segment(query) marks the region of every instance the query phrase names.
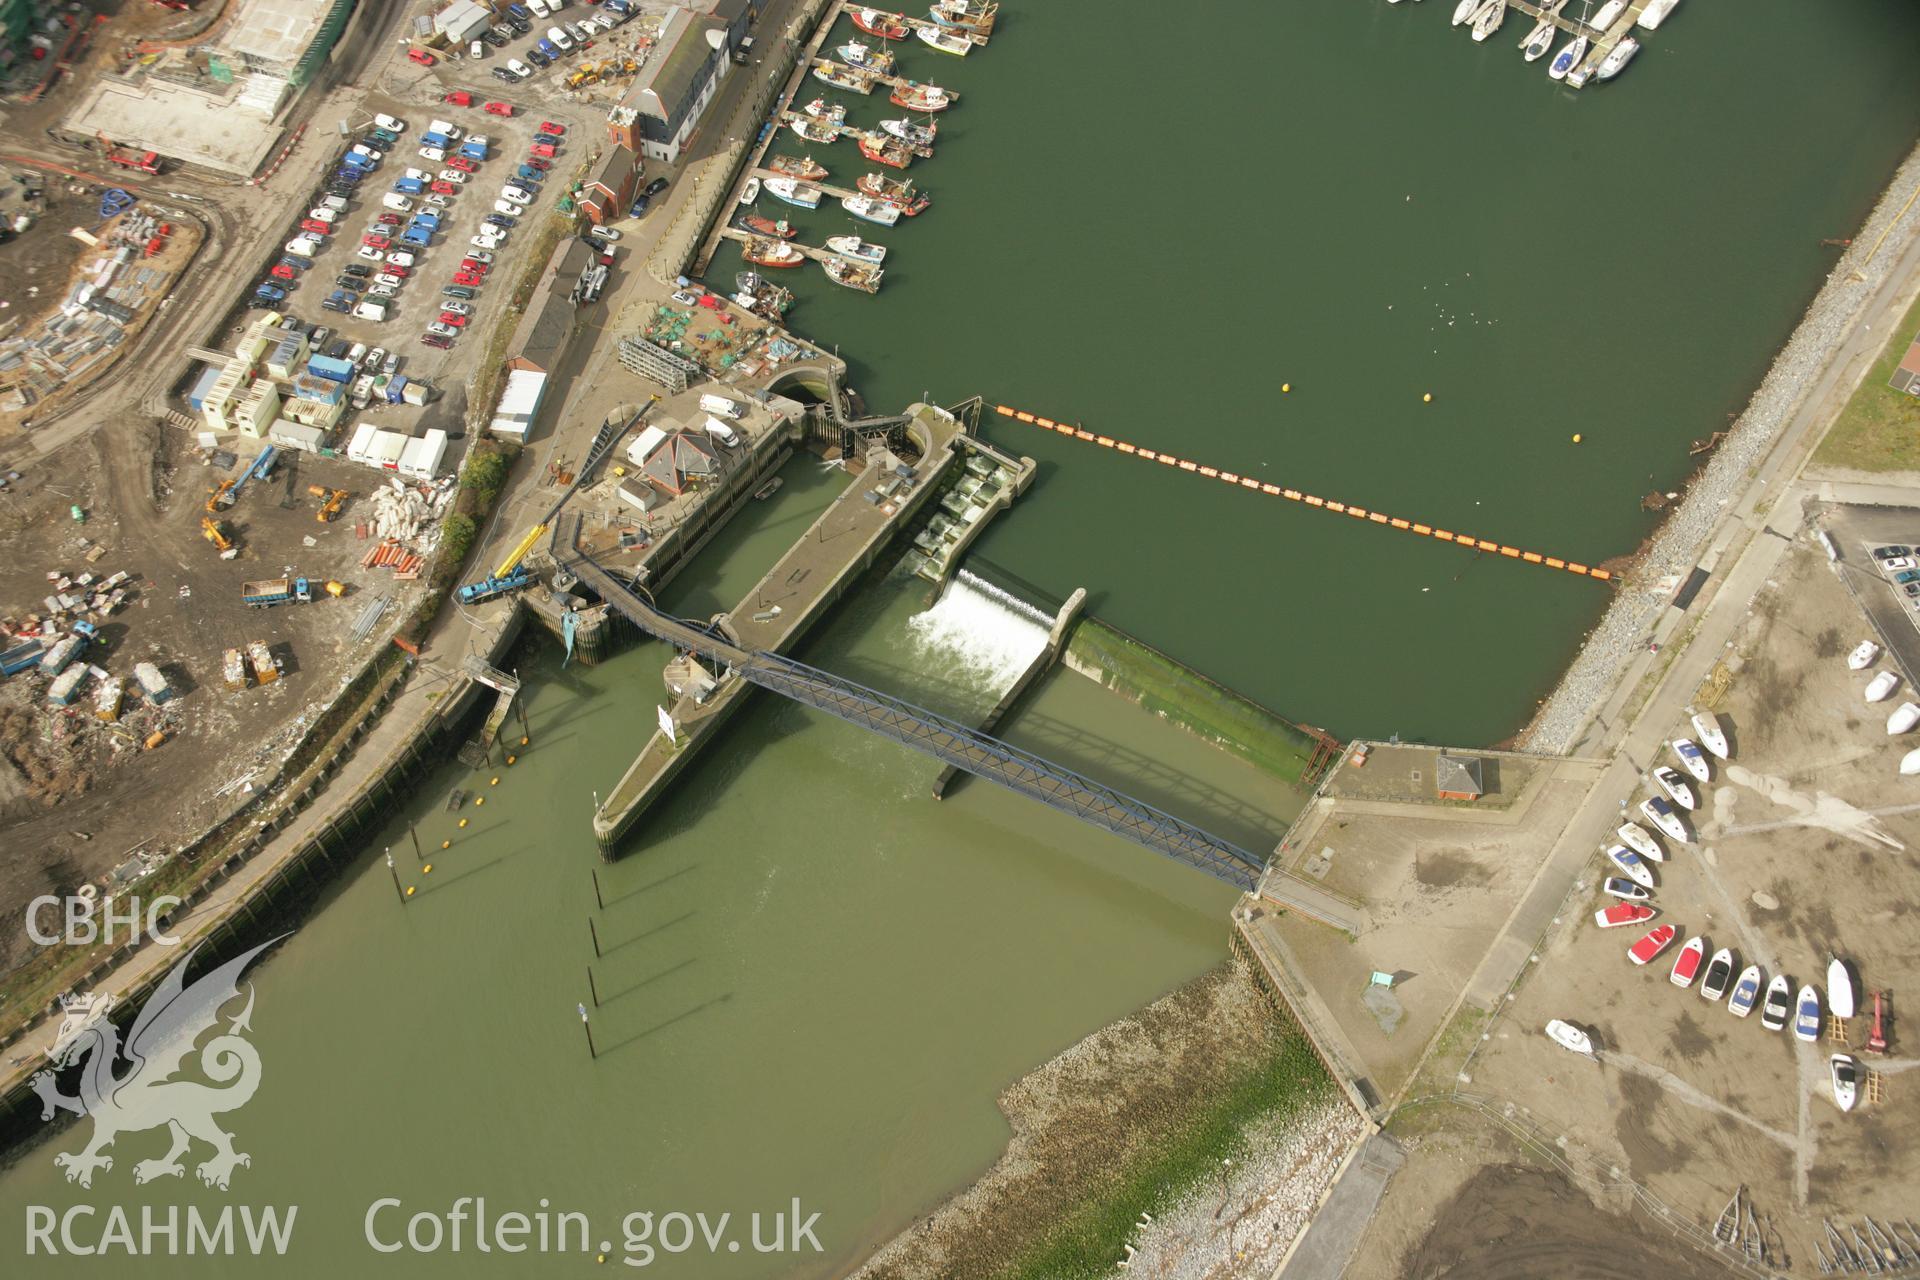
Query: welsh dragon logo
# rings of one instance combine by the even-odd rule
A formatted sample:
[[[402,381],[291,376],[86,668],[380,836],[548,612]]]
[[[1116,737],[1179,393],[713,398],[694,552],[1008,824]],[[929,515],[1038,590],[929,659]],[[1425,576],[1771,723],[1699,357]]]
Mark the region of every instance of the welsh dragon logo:
[[[248,951],[189,984],[185,977],[198,945],[175,965],[135,1019],[124,1045],[111,1018],[112,997],[63,1001],[67,1014],[49,1054],[53,1067],[37,1072],[29,1082],[42,1099],[44,1121],[65,1110],[94,1120],[93,1135],[83,1151],[55,1156],[67,1179],[89,1188],[96,1170],[112,1170],[113,1158],[105,1152],[121,1133],[167,1127],[172,1145],[163,1157],[138,1161],[133,1170],[136,1184],[185,1173],[181,1160],[198,1140],[213,1147],[213,1155],[196,1167],[202,1183],[225,1190],[236,1167],[250,1164],[250,1157],[234,1148],[232,1137],[215,1122],[216,1115],[236,1110],[253,1097],[262,1075],[257,1049],[240,1034],[248,1030],[255,994],[247,983],[246,1004],[221,1032],[197,1050],[200,1073],[222,1087],[174,1078],[204,1033],[221,1022],[221,1008],[241,994],[238,985],[243,970],[277,938]],[[60,1093],[56,1073],[77,1066],[81,1071],[77,1094]]]

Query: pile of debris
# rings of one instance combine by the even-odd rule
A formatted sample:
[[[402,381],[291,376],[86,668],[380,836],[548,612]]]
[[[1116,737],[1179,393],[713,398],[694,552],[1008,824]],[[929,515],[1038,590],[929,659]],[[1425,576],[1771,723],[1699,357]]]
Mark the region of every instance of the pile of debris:
[[[422,539],[422,550],[429,549],[437,536],[437,525],[454,491],[451,479],[432,485],[411,486],[394,477],[387,488],[375,490],[370,497],[371,515],[371,531],[376,537],[407,542]]]

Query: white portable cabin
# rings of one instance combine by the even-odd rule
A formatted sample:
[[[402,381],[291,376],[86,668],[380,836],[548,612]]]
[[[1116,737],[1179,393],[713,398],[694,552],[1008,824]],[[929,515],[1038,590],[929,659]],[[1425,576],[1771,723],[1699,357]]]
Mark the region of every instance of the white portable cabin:
[[[431,480],[437,477],[448,446],[448,433],[440,429],[431,429],[422,437],[408,441],[399,459],[397,469],[402,474],[414,478]]]

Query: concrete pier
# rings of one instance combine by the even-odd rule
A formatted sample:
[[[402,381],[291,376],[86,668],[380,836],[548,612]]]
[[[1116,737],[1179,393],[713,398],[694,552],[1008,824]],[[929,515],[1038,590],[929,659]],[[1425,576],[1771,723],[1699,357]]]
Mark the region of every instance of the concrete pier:
[[[716,619],[722,631],[742,648],[778,654],[791,648],[909,521],[938,493],[949,470],[963,460],[955,446],[962,424],[942,410],[924,404],[911,407],[908,434],[921,456],[904,476],[885,451],[876,451],[857,480],[844,491],[733,611]],[[674,725],[672,735],[657,730],[595,814],[593,833],[604,857],[611,860],[619,843],[702,746],[745,699],[751,685],[724,676],[704,685],[688,683],[684,682],[666,710]]]
[[[1068,631],[1084,606],[1087,594],[1085,588],[1077,588],[1059,610],[1050,629],[1046,644],[999,702],[983,717],[978,726],[981,733],[993,734],[999,724],[1040,676],[1057,662],[1064,645]],[[942,799],[949,788],[962,771],[951,765],[944,767],[934,782],[931,793],[935,799]]]

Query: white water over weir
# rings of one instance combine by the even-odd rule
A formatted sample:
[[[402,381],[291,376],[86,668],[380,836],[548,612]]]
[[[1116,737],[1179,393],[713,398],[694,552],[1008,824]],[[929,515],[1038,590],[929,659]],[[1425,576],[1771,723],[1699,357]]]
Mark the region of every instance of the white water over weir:
[[[996,694],[1008,689],[1046,644],[1053,619],[1048,613],[962,568],[950,582],[934,606],[910,619],[907,625],[917,647],[931,659],[965,677],[965,682]]]

